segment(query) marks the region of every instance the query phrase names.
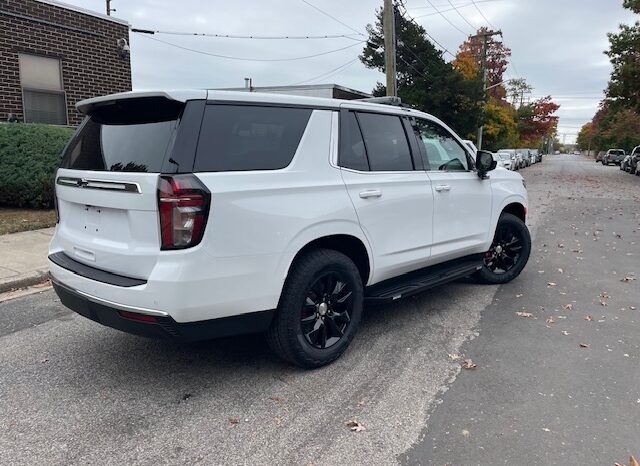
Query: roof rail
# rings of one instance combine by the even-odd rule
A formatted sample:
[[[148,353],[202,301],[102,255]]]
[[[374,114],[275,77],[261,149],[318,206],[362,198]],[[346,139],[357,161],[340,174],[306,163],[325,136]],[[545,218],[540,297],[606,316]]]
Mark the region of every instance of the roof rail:
[[[373,97],[358,99],[357,100],[362,102],[373,103],[383,104],[395,106],[403,106],[400,98],[396,96],[384,96],[382,97]]]

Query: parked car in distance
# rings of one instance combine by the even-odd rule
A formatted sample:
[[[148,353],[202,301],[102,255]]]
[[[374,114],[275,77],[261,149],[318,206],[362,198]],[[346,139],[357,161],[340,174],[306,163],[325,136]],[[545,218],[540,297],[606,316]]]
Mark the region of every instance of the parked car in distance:
[[[497,162],[497,166],[500,167],[510,170],[512,169],[512,163],[511,156],[509,153],[503,152],[497,152],[499,153],[495,153],[495,157],[494,157]]]
[[[507,284],[521,273],[530,256],[531,238],[525,223],[528,203],[522,176],[495,168],[492,152],[477,151],[475,164],[461,138],[439,119],[417,110],[378,103],[271,94],[196,90],[173,92],[132,92],[89,99],[76,104],[86,118],[66,147],[54,181],[58,219],[49,250],[49,267],[54,289],[65,306],[94,321],[130,333],[182,341],[191,341],[263,331],[272,350],[289,362],[307,368],[321,367],[339,358],[356,335],[365,303],[387,303],[468,275],[481,283]]]
[[[633,174],[637,174],[637,170],[638,162],[640,162],[640,146],[636,146],[631,153],[631,156],[629,164],[629,173]]]
[[[619,166],[621,171],[626,171],[628,172],[630,170],[631,154],[627,154],[621,162]]]
[[[534,155],[536,160],[536,163],[538,163],[542,161],[542,153],[537,149],[531,149],[531,151]]]
[[[516,153],[520,156],[521,160],[521,164],[520,168],[528,167],[531,163],[530,160],[529,149],[523,148],[519,149],[516,149]]]
[[[513,171],[517,171],[519,168],[515,149],[499,149],[497,154],[508,154],[511,161],[511,165],[510,169]]]
[[[602,162],[604,156],[606,152],[604,151],[599,151],[595,158],[595,162]]]
[[[602,165],[608,165],[612,163],[615,164],[620,164],[626,155],[624,149],[609,149],[605,154],[602,159]]]

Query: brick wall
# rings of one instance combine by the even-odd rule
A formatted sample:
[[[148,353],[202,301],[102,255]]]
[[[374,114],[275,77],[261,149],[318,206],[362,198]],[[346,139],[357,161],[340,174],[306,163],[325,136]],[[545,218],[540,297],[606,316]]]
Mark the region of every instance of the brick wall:
[[[63,86],[66,94],[69,125],[78,125],[82,118],[75,108],[77,101],[92,97],[131,90],[131,70],[129,56],[122,58],[118,55],[117,39],[124,38],[129,42],[128,25],[34,0],[0,0],[0,85],[0,121],[6,121],[9,113],[16,114],[19,120],[23,122],[22,95],[20,83],[18,53],[26,53],[52,57],[61,59]]]

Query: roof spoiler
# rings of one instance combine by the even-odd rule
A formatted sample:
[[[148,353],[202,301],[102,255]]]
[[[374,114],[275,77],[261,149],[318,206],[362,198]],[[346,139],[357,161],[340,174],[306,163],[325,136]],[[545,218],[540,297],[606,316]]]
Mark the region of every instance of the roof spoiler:
[[[382,104],[396,106],[403,106],[402,102],[400,98],[396,96],[384,96],[382,97],[372,97],[357,99],[357,101],[362,102]]]

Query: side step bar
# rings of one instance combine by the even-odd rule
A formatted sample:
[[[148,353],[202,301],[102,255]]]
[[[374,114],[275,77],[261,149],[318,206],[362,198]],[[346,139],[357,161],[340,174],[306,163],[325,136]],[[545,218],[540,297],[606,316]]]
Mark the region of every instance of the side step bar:
[[[482,255],[475,255],[446,263],[436,265],[405,274],[373,285],[365,289],[365,303],[370,304],[383,304],[421,292],[442,284],[471,275],[483,267]]]

